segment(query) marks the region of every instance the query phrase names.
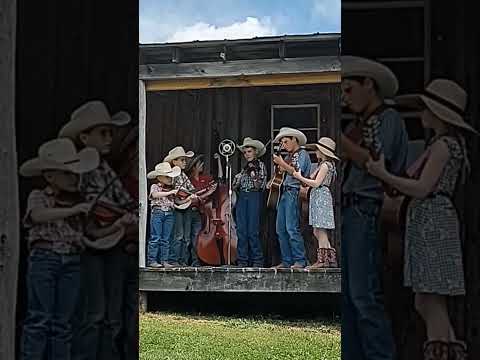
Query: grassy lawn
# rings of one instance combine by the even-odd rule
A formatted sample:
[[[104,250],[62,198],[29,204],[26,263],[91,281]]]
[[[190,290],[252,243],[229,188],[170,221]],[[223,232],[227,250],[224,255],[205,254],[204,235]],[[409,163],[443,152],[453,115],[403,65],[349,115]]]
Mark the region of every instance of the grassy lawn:
[[[340,328],[338,324],[321,320],[297,321],[274,320],[267,318],[253,318],[249,319],[228,317],[196,316],[159,313],[141,315],[140,324],[140,360],[147,360],[287,360],[301,359],[306,360],[333,360],[340,359]]]

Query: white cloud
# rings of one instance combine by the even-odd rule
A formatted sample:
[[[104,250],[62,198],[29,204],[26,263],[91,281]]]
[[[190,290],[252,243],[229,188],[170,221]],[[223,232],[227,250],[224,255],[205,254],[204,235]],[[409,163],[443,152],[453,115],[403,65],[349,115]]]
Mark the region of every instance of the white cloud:
[[[331,17],[329,18],[335,17],[339,17],[341,12],[341,0],[315,0],[314,3],[314,13],[323,17]]]
[[[272,36],[278,34],[275,28],[271,23],[270,18],[265,18],[259,19],[255,17],[248,17],[242,22],[238,22],[225,26],[218,26],[201,22],[195,24],[176,31],[172,35],[168,37],[167,42],[178,42],[200,40],[216,40],[231,39],[248,38],[264,36]]]

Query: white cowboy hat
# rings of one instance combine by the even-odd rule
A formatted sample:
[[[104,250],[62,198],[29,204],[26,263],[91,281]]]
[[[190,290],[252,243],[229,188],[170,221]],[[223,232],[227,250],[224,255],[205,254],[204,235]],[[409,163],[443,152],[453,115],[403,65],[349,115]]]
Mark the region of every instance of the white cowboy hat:
[[[21,175],[27,177],[40,176],[44,170],[58,170],[67,171],[79,174],[91,171],[98,167],[100,160],[97,150],[92,148],[85,148],[78,153],[74,144],[70,139],[64,138],[59,138],[47,142],[40,146],[38,152],[38,157],[28,160],[21,166],[19,171]]]
[[[339,160],[339,159],[335,154],[336,145],[335,141],[328,137],[323,137],[319,139],[317,143],[313,144],[318,150],[327,156],[331,158],[333,158]]]
[[[435,79],[428,85],[422,94],[408,94],[395,97],[398,105],[410,105],[415,108],[420,109],[426,107],[439,118],[446,123],[465,129],[478,134],[478,131],[464,121],[464,117],[467,101],[467,94],[463,88],[453,81],[445,79]]]
[[[181,157],[186,157],[190,158],[194,156],[194,152],[192,151],[185,152],[184,148],[181,146],[177,146],[169,151],[169,154],[165,157],[163,161],[165,162],[169,162],[173,160],[177,159]]]
[[[351,56],[341,56],[341,66],[342,78],[355,77],[367,77],[375,80],[381,96],[385,98],[392,98],[397,93],[399,86],[397,78],[393,72],[389,68],[382,64],[372,60],[361,57]]]
[[[130,116],[126,111],[121,111],[112,116],[110,114],[106,106],[102,101],[94,100],[95,101],[90,101],[77,108],[72,114],[69,122],[62,127],[59,133],[59,137],[66,137],[74,139],[81,133],[95,127],[104,125],[113,126],[123,126],[127,124],[132,120]]]
[[[243,144],[237,146],[240,151],[244,151],[243,150],[248,147],[251,147],[256,149],[256,157],[260,157],[264,155],[266,151],[266,147],[265,146],[261,141],[247,137],[243,139]]]
[[[275,138],[273,142],[278,142],[284,137],[293,137],[297,138],[298,141],[300,146],[302,146],[306,145],[307,141],[307,139],[305,135],[300,131],[299,130],[287,127],[282,127],[279,132]]]
[[[176,177],[180,175],[181,171],[180,167],[176,166],[172,168],[170,164],[167,162],[163,162],[156,165],[154,170],[149,172],[147,175],[148,180],[149,179],[155,179],[159,176],[167,176],[172,178]]]

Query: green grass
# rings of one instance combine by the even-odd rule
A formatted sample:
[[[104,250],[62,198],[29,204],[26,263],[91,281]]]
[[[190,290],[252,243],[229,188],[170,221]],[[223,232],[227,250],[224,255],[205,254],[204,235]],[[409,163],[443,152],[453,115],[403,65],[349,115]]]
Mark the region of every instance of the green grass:
[[[267,318],[254,318],[250,319],[226,317],[198,316],[159,313],[142,315],[140,319],[140,360],[147,360],[286,360],[333,360],[340,359],[340,328],[338,324],[321,320],[299,321],[274,320]]]

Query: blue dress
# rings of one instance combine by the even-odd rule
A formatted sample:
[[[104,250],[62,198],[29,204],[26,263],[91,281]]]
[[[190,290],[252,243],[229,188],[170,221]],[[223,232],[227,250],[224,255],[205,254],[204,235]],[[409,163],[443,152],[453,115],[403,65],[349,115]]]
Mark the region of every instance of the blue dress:
[[[309,216],[309,223],[313,228],[330,229],[334,229],[335,225],[333,205],[333,199],[329,187],[335,177],[336,173],[335,165],[329,161],[322,161],[318,166],[318,170],[322,164],[326,164],[328,167],[328,171],[322,183],[319,187],[311,189],[310,193]]]

